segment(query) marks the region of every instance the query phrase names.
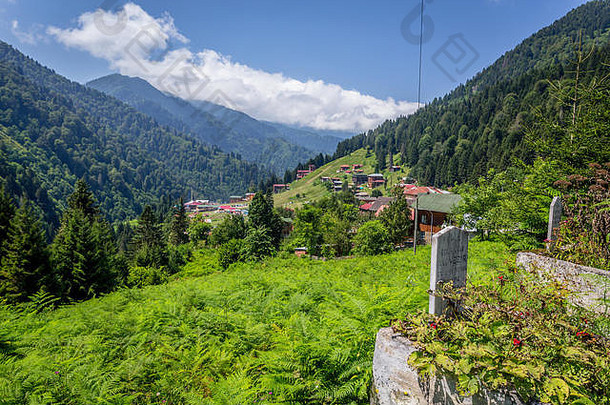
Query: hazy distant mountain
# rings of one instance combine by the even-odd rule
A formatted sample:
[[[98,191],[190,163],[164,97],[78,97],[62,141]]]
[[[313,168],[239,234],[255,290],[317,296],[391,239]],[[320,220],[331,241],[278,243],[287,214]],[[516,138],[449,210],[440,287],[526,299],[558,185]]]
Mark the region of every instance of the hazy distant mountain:
[[[246,114],[207,102],[188,102],[179,98],[163,93],[155,88],[143,79],[114,74],[88,82],[87,86],[94,88],[128,103],[138,110],[152,117],[160,123],[190,134],[202,141],[220,147],[223,151],[236,153],[247,160],[255,162],[281,174],[284,170],[293,168],[296,162],[305,161],[319,153],[333,153],[341,138],[325,134],[321,135],[313,131],[290,127],[279,124],[258,121]]]

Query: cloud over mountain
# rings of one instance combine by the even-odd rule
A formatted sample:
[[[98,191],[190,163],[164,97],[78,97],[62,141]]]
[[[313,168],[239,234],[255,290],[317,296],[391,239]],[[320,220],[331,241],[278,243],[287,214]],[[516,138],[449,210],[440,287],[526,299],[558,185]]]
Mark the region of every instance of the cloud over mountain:
[[[157,18],[150,15],[137,4],[127,2],[122,9],[115,11],[98,10],[80,15],[76,27],[64,29],[50,26],[46,32],[66,46],[84,50],[94,56],[109,61],[111,68],[125,75],[141,77],[160,90],[188,100],[205,100],[244,112],[258,119],[283,123],[308,126],[319,129],[361,131],[372,128],[389,118],[410,114],[416,109],[416,104],[390,98],[383,100],[319,80],[298,81],[279,73],[270,73],[233,61],[230,57],[208,48],[195,53],[186,46],[190,40],[180,33],[169,13]]]

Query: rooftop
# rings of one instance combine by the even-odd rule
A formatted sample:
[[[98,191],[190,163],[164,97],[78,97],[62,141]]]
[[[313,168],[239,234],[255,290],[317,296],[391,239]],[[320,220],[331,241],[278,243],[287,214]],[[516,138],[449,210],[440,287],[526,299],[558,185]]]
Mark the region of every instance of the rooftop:
[[[417,199],[417,206],[419,210],[436,212],[447,213],[451,213],[456,206],[461,202],[462,198],[459,194],[421,194]]]

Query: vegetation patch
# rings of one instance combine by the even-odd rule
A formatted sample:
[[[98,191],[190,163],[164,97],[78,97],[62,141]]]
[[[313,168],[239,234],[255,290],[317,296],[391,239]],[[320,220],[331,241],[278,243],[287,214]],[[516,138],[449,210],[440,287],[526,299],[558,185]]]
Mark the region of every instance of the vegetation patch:
[[[514,390],[525,400],[538,399],[545,403],[560,404],[610,404],[610,343],[609,339],[610,325],[608,318],[598,317],[568,303],[568,289],[562,284],[542,281],[536,273],[514,268],[496,274],[495,284],[470,285],[459,291],[448,286],[442,294],[457,310],[449,317],[434,317],[425,313],[410,315],[404,320],[394,322],[394,328],[406,334],[420,349],[410,357],[409,363],[427,376],[437,372],[457,376],[459,393],[466,396],[475,395],[481,388]]]
[[[34,303],[0,307],[0,404],[223,404],[275,403],[366,404],[376,332],[398,313],[413,312],[426,307],[430,248],[422,248],[415,257],[409,250],[386,255],[324,262],[297,258],[269,258],[262,262],[233,264],[221,272],[211,250],[196,252],[180,278],[164,285],[118,291],[103,297],[53,310],[36,311]],[[510,257],[502,244],[471,243],[469,271],[476,283],[483,280]],[[193,277],[199,271],[206,276]]]

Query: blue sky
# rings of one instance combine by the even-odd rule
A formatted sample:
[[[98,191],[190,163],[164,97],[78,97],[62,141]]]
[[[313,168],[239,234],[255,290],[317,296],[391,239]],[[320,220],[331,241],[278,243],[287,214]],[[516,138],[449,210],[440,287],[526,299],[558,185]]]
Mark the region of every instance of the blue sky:
[[[112,72],[141,76],[159,88],[185,98],[207,99],[244,111],[258,118],[319,128],[361,131],[385,119],[414,111],[417,93],[418,47],[409,33],[417,34],[419,20],[408,18],[412,11],[419,9],[419,1],[368,0],[298,1],[287,0],[157,1],[135,1],[127,8],[122,0],[64,0],[60,2],[24,0],[0,0],[0,38],[61,74],[82,83]],[[424,45],[423,102],[441,96],[482,69],[530,35],[587,1],[579,0],[426,0],[426,40]],[[180,85],[180,71],[193,75],[204,85]],[[120,21],[121,11],[127,20],[112,33],[112,24]],[[100,34],[99,21],[111,30]],[[450,55],[461,58],[457,63],[450,60]],[[92,12],[100,8],[106,10],[98,15]]]

